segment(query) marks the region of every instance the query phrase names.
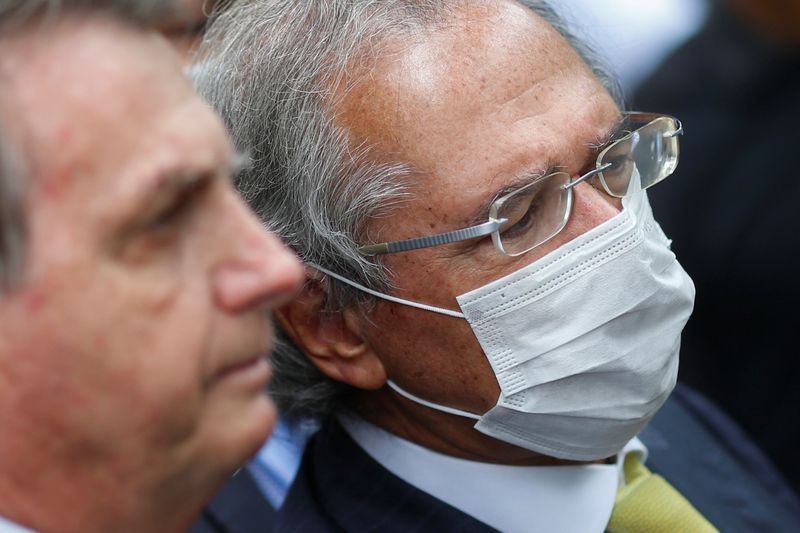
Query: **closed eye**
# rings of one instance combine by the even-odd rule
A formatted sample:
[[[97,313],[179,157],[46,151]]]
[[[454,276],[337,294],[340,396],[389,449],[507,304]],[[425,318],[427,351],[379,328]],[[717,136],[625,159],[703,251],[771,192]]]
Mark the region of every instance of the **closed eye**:
[[[512,239],[526,233],[536,221],[541,202],[540,185],[535,185],[524,193],[518,195],[513,198],[504,206],[503,213],[503,217],[509,220],[500,230],[504,239]]]
[[[162,231],[171,229],[177,226],[191,211],[198,198],[208,189],[213,179],[209,176],[194,176],[183,180],[178,190],[172,191],[163,198],[163,205],[159,206],[145,227],[152,231]]]

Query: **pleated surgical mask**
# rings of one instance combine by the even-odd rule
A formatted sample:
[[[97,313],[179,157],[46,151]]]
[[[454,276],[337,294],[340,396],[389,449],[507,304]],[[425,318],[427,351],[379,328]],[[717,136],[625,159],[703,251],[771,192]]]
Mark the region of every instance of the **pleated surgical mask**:
[[[383,299],[467,320],[492,367],[501,390],[496,406],[480,416],[418,398],[390,381],[388,385],[408,399],[434,409],[475,419],[475,429],[500,440],[549,456],[570,460],[591,461],[614,455],[641,430],[663,404],[676,383],[681,332],[692,311],[695,291],[692,281],[671,252],[668,240],[655,221],[645,193],[640,191],[623,199],[624,211],[518,271],[457,297],[461,313],[378,293],[319,267],[319,271]]]

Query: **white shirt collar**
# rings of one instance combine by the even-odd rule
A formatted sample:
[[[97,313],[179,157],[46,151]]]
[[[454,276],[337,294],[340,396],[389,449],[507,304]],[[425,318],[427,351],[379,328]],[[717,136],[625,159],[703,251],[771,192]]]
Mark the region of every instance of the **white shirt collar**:
[[[444,455],[417,445],[385,431],[352,414],[340,414],[338,418],[350,436],[377,462],[404,481],[492,527],[506,533],[569,532],[583,533],[604,531],[610,517],[619,483],[623,479],[622,466],[627,453],[637,453],[646,458],[646,447],[636,438],[632,439],[618,456],[617,463],[612,465],[599,464],[567,466],[512,466],[475,462]]]
[[[0,533],[36,533],[32,530],[28,529],[10,521],[0,516]]]

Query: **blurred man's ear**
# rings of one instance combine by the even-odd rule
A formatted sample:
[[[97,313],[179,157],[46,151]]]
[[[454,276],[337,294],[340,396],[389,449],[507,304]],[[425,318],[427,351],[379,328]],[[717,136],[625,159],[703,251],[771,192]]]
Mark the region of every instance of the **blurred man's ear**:
[[[386,371],[382,363],[359,331],[355,311],[349,310],[333,312],[325,311],[325,293],[317,280],[308,280],[303,289],[291,302],[275,311],[276,320],[294,342],[324,374],[333,379],[361,389],[379,389],[386,383]]]

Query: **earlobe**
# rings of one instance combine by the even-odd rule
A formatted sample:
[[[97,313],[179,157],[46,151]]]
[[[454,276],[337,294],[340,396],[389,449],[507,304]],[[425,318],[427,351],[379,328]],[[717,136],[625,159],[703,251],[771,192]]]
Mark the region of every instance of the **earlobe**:
[[[336,312],[325,311],[325,293],[316,280],[312,280],[307,282],[296,298],[275,312],[276,321],[318,369],[331,378],[361,389],[378,389],[386,383],[386,372],[382,363],[369,344],[359,332],[357,313],[348,310]]]

